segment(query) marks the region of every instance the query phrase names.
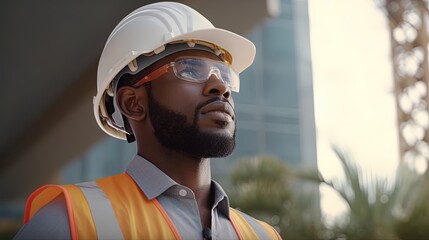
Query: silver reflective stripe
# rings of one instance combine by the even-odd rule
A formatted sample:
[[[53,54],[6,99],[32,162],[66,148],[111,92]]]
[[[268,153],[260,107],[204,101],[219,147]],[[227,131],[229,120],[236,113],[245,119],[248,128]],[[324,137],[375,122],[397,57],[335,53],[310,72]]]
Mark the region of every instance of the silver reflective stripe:
[[[255,219],[244,213],[240,211],[237,211],[238,213],[242,215],[245,219],[251,226],[255,232],[258,236],[258,239],[270,239],[268,234],[266,232],[260,223]]]
[[[109,199],[107,197],[102,189],[98,186],[96,182],[86,182],[82,183],[76,184],[82,191],[89,205],[90,210],[93,218],[96,229],[98,239],[124,239],[121,231],[116,217]]]

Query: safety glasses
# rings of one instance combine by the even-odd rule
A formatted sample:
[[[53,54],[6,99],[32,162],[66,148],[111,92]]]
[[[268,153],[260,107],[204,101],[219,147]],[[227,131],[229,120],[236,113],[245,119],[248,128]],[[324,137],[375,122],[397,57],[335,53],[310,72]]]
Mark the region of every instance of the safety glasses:
[[[158,78],[169,71],[171,67],[176,77],[182,80],[199,83],[203,83],[207,81],[213,74],[219,79],[226,83],[231,90],[232,91],[239,92],[239,87],[240,81],[239,76],[227,63],[218,61],[211,59],[202,57],[186,56],[178,58],[174,61],[166,64],[155,70],[134,84],[133,87],[138,87],[145,83],[149,82]]]

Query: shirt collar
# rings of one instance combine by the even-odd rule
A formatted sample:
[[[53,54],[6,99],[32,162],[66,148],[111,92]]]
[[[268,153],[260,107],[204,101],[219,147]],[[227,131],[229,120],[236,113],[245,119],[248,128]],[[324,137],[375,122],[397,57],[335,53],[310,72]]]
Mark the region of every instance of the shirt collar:
[[[137,154],[127,167],[126,171],[134,180],[139,187],[147,197],[150,200],[157,197],[173,186],[178,185],[176,182],[149,161],[138,155]]]
[[[214,201],[213,208],[218,208],[225,216],[229,218],[229,200],[226,194],[223,189],[216,181],[212,180],[212,186],[214,189]]]
[[[169,189],[174,186],[181,186],[149,161],[139,155],[136,155],[127,167],[126,171],[136,183],[146,196],[150,200],[156,198],[165,192]],[[212,186],[214,189],[214,203],[213,208],[216,208],[228,217],[229,217],[229,201],[227,196],[225,192],[221,186],[216,182],[212,180]]]

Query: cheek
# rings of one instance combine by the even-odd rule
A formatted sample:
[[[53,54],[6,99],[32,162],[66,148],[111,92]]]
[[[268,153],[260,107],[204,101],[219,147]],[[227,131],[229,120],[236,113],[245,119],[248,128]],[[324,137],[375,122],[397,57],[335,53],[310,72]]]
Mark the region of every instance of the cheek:
[[[175,79],[171,79],[171,81],[161,81],[157,83],[152,84],[152,92],[155,99],[162,105],[174,111],[187,115],[193,115],[196,107],[201,100],[202,94],[202,84],[198,84]]]

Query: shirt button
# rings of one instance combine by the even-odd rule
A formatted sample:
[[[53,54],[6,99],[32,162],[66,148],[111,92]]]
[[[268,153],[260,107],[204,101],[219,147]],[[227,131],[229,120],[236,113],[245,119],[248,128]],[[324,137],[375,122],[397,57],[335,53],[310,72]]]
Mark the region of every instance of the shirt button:
[[[179,195],[183,197],[185,197],[187,195],[187,191],[185,189],[181,189],[179,192]]]

